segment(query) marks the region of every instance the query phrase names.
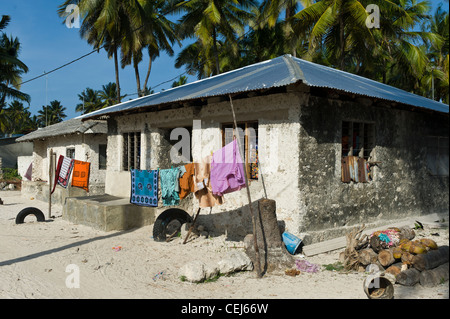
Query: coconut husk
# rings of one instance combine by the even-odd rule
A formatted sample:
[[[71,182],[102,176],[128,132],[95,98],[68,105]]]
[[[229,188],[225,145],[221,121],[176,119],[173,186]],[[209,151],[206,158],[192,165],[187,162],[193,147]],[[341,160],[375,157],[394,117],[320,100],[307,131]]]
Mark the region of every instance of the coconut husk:
[[[392,252],[393,253],[393,257],[396,259],[401,259],[402,253],[402,249],[399,247],[395,247]]]
[[[438,246],[434,240],[427,238],[422,238],[424,239],[420,239],[420,243],[424,245],[429,250],[434,250],[438,249]]]
[[[427,252],[426,246],[420,243],[420,241],[416,241],[412,243],[411,244],[409,250],[410,253],[415,254],[423,254]]]

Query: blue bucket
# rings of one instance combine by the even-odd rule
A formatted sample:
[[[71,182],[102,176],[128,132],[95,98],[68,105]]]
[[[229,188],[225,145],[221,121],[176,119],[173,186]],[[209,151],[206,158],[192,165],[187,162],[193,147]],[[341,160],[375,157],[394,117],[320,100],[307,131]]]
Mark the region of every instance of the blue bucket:
[[[285,231],[282,235],[283,241],[287,249],[290,254],[294,255],[302,241],[301,239],[290,233],[286,232]]]

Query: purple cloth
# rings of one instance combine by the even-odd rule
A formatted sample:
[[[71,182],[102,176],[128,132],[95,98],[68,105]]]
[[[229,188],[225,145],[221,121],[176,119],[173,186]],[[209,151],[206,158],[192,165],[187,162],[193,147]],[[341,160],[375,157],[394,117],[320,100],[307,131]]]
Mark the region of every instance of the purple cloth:
[[[223,196],[221,195],[239,190],[245,186],[245,173],[242,160],[236,140],[233,141],[214,153],[211,162],[211,167],[210,180],[212,191],[214,195]]]

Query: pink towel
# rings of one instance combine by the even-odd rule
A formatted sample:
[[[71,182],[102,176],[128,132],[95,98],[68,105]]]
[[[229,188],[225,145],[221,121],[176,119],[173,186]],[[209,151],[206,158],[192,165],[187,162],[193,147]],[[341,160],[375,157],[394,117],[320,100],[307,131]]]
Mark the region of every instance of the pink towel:
[[[216,195],[221,196],[226,193],[230,193],[239,190],[245,186],[245,173],[242,160],[236,140],[233,141],[214,153],[211,162],[211,168],[210,181],[213,194]]]

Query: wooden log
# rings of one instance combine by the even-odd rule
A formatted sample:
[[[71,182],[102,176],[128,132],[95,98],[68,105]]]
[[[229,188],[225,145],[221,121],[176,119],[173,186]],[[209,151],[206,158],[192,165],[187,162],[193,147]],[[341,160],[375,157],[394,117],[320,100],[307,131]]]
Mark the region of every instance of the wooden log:
[[[378,260],[383,267],[385,267],[389,266],[395,262],[395,257],[394,259],[392,249],[383,249],[385,250],[381,250],[378,255]]]
[[[401,272],[396,276],[396,280],[399,284],[407,286],[413,286],[419,282],[420,280],[420,271],[414,268],[411,268]]]
[[[379,239],[377,236],[372,236],[369,241],[370,243],[370,245],[375,253],[377,253],[382,249],[380,240]]]
[[[445,282],[445,281],[449,280],[449,264],[448,262],[446,263],[441,265],[433,269],[427,270],[424,271],[420,273],[420,284],[425,287],[434,287]]]
[[[405,239],[411,240],[415,238],[415,234],[414,230],[406,226],[399,228],[400,232],[400,238],[407,238]]]
[[[412,259],[412,263],[415,268],[420,271],[429,270],[437,267],[449,261],[449,246],[441,246],[436,250],[432,250],[425,254],[416,255]]]
[[[399,273],[400,275],[402,263],[400,262],[392,265],[385,270],[385,272],[394,276],[395,278]]]
[[[411,265],[413,262],[413,257],[415,256],[408,252],[403,252],[401,257],[401,261],[404,263],[408,265]]]
[[[370,249],[365,249],[358,252],[358,259],[361,264],[365,266],[370,265],[368,264],[376,263],[377,261],[378,256],[373,250],[373,249],[368,248]]]

